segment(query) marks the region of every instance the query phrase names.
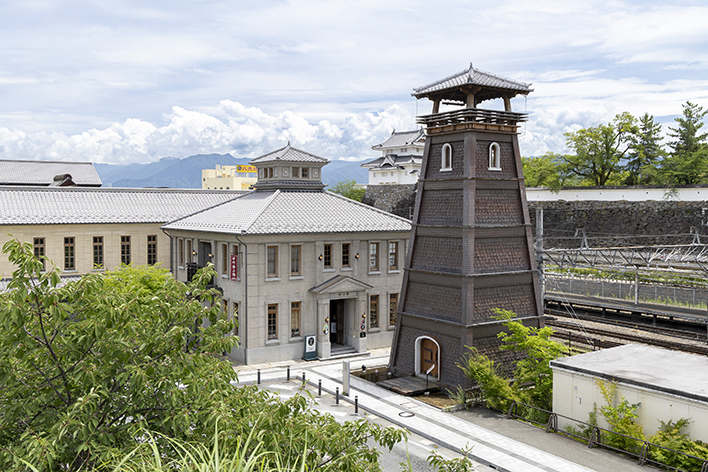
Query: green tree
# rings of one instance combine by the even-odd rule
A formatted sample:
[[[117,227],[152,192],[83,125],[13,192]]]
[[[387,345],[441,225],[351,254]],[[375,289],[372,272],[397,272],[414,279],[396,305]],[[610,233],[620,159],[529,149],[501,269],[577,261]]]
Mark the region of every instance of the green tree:
[[[524,178],[526,187],[548,187],[554,190],[560,189],[564,184],[567,177],[561,156],[554,153],[548,152],[542,156],[536,157],[521,157]]]
[[[528,404],[547,410],[552,410],[552,373],[549,362],[564,355],[565,349],[563,345],[550,339],[554,331],[549,327],[538,328],[526,326],[521,322],[513,320],[514,313],[504,310],[498,310],[499,317],[507,320],[504,324],[508,331],[499,333],[498,336],[502,343],[499,349],[522,354],[521,359],[516,362],[513,378],[508,378],[499,372],[495,363],[472,347],[458,365],[468,378],[477,382],[490,406],[504,409],[508,407],[510,400]]]
[[[365,192],[365,188],[357,186],[356,181],[352,179],[342,181],[328,188],[331,192],[336,193],[356,201],[361,202],[364,196]]]
[[[662,127],[660,123],[656,123],[653,116],[646,113],[640,119],[636,132],[631,138],[631,144],[627,156],[627,161],[625,168],[627,172],[627,176],[624,182],[627,185],[644,185],[652,183],[651,168],[661,161],[667,155],[661,143],[662,139],[661,132]]]
[[[669,136],[674,139],[668,143],[672,150],[669,157],[651,170],[651,175],[656,182],[665,185],[690,185],[708,182],[708,146],[706,142],[707,133],[700,133],[707,110],[689,101],[683,107],[683,115],[675,119],[677,123],[676,128],[670,128]]]
[[[406,436],[404,431],[380,427],[364,420],[339,424],[334,418],[311,411],[308,397],[300,395],[283,402],[254,387],[233,388],[236,376],[230,364],[220,359],[220,354],[236,346],[236,338],[228,335],[233,328],[218,304],[218,292],[204,288],[214,275],[213,266],[200,270],[188,286],[174,279],[167,271],[152,267],[122,267],[105,275],[93,274],[61,286],[58,270],[43,271],[42,261],[34,257],[31,244],[12,240],[2,248],[16,268],[6,293],[0,294],[0,470],[28,471],[27,462],[40,471],[96,470],[130,453],[148,437],[154,437],[159,456],[166,460],[179,452],[172,443],[212,444],[218,431],[218,442],[228,451],[245,447],[244,458],[267,451],[263,471],[276,466],[300,465],[307,470],[349,471],[378,470],[376,443],[389,448]]]
[[[626,112],[617,115],[611,123],[583,129],[565,134],[567,145],[576,153],[572,155],[565,155],[561,158],[566,162],[568,171],[588,180],[591,185],[602,186],[612,183],[611,179],[621,173],[622,169],[621,162],[631,145],[631,138],[636,132],[636,119],[630,114]]]

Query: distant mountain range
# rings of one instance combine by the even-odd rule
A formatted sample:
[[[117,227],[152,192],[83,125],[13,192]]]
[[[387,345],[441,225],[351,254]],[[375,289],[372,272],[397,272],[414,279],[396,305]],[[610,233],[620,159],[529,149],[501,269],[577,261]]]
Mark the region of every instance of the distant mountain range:
[[[148,164],[129,164],[125,165],[99,164],[94,165],[103,183],[103,187],[127,187],[132,188],[155,187],[184,188],[201,188],[201,169],[214,169],[216,165],[239,165],[248,164],[250,159],[244,158],[235,158],[229,154],[210,154],[208,155],[195,155],[185,158],[178,158],[166,157]],[[337,160],[329,162],[322,170],[322,180],[327,185],[333,185],[341,181],[353,179],[358,183],[364,184],[368,183],[368,170],[360,168],[360,164],[365,161],[354,162]]]

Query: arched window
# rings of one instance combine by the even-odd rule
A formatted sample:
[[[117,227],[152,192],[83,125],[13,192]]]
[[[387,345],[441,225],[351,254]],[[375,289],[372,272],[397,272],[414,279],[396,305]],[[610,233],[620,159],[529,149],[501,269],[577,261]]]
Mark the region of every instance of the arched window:
[[[441,165],[441,171],[452,171],[452,148],[449,143],[445,143],[442,148]]]
[[[500,148],[497,142],[492,142],[489,147],[489,170],[501,170],[500,153]]]

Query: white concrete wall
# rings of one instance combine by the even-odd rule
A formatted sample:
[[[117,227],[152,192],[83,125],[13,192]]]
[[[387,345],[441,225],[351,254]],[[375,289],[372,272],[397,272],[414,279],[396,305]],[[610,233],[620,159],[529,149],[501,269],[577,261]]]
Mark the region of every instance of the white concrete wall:
[[[642,404],[637,408],[638,420],[647,436],[655,434],[660,425],[660,420],[666,423],[670,420],[675,422],[682,418],[691,419],[691,424],[682,432],[688,432],[691,438],[708,442],[708,404],[654,390],[618,382],[615,401],[616,406],[624,397],[632,404]],[[563,369],[553,368],[553,412],[582,421],[587,422],[595,404],[599,407],[606,404],[596,383],[597,377]],[[558,427],[562,429],[569,424],[577,426],[559,417]],[[598,413],[598,425],[609,430],[609,426]]]
[[[666,188],[638,188],[634,187],[618,188],[599,188],[595,187],[583,188],[562,189],[556,193],[545,187],[533,188],[526,188],[527,201],[537,201],[618,201],[645,201],[649,200],[660,201],[664,200],[671,201],[708,201],[708,188],[687,188],[675,189],[675,194]]]

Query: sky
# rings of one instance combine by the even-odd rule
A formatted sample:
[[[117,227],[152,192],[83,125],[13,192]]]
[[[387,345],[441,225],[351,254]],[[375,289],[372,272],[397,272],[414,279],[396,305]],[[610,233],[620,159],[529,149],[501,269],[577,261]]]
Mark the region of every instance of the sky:
[[[522,156],[567,151],[564,133],[610,121],[616,114],[626,111],[638,116],[648,112],[668,130],[688,100],[708,109],[708,5],[698,1],[582,1],[522,0],[429,2],[420,0],[164,1],[119,1],[3,0],[0,4],[0,159],[54,160],[122,164],[213,153],[253,158],[284,146],[288,141],[294,146],[329,159],[361,160],[377,157],[371,146],[384,141],[392,132],[416,129],[415,115],[431,113],[431,102],[412,98],[411,90],[463,70],[470,66],[532,85],[533,93],[512,99],[513,110],[530,114],[519,136]]]

